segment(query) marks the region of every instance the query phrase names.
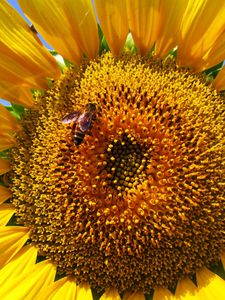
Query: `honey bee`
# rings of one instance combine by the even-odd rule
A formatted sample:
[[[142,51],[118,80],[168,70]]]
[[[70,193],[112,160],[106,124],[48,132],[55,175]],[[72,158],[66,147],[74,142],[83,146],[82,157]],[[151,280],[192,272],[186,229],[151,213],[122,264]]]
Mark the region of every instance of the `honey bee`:
[[[79,111],[70,112],[70,113],[63,117],[62,122],[63,124],[67,124],[72,123],[72,130],[74,134],[74,145],[79,146],[82,142],[89,129],[91,128],[93,120],[95,119],[96,115],[96,105],[93,103],[88,103],[85,107],[84,111],[78,110]]]

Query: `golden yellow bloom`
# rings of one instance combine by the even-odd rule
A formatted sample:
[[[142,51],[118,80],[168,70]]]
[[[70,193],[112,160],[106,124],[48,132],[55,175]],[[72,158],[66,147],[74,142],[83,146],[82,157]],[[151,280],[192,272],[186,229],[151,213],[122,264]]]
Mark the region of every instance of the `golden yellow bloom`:
[[[36,29],[53,48],[66,59],[62,75],[54,58],[41,43],[37,35],[4,0],[0,5],[0,59],[1,63],[0,96],[16,104],[8,109],[0,106],[0,173],[1,177],[0,194],[0,257],[1,299],[99,299],[104,300],[185,299],[222,299],[225,293],[224,272],[225,256],[224,251],[225,215],[224,210],[225,136],[224,132],[225,108],[223,91],[225,87],[224,70],[218,70],[225,55],[224,51],[225,5],[223,1],[133,0],[112,1],[96,0],[94,4],[104,37],[99,27],[100,41],[98,35],[98,27],[91,0],[68,1],[19,0],[21,7]],[[17,112],[22,109],[18,104],[26,107],[23,113]],[[131,35],[135,43],[129,44]]]

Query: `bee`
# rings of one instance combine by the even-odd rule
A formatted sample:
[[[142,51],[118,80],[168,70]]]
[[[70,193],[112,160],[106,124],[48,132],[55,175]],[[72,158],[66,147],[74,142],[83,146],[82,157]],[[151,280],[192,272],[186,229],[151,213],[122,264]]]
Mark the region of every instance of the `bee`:
[[[85,106],[84,111],[79,110],[72,112],[63,117],[62,122],[63,124],[67,124],[72,123],[72,130],[74,134],[74,145],[79,146],[82,142],[89,129],[91,128],[93,120],[95,120],[96,116],[96,105],[93,103],[89,103]]]

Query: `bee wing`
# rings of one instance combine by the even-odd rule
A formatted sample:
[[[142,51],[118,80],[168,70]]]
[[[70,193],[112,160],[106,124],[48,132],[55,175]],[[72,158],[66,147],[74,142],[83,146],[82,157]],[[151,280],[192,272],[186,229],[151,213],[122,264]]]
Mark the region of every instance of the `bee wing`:
[[[79,118],[80,114],[80,112],[78,111],[74,112],[72,112],[63,117],[62,122],[63,124],[67,124],[73,122],[74,122]]]
[[[92,122],[92,116],[91,114],[87,114],[84,116],[80,116],[79,120],[78,121],[80,129],[82,132],[86,132],[90,127]]]

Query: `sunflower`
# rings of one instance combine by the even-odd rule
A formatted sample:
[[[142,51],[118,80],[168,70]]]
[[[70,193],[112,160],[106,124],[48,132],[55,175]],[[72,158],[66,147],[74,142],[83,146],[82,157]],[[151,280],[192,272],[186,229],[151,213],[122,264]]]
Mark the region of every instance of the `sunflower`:
[[[0,96],[13,104],[9,107],[0,106],[0,203],[0,261],[0,299],[74,299],[78,300],[209,299],[223,299],[225,292],[225,213],[224,209],[225,191],[225,137],[224,130],[225,110],[224,101],[225,79],[223,64],[225,57],[225,1],[127,0],[76,0],[19,0],[19,4],[32,25],[28,25],[6,1],[0,2]],[[40,35],[53,47],[54,51],[47,50],[40,40]]]

